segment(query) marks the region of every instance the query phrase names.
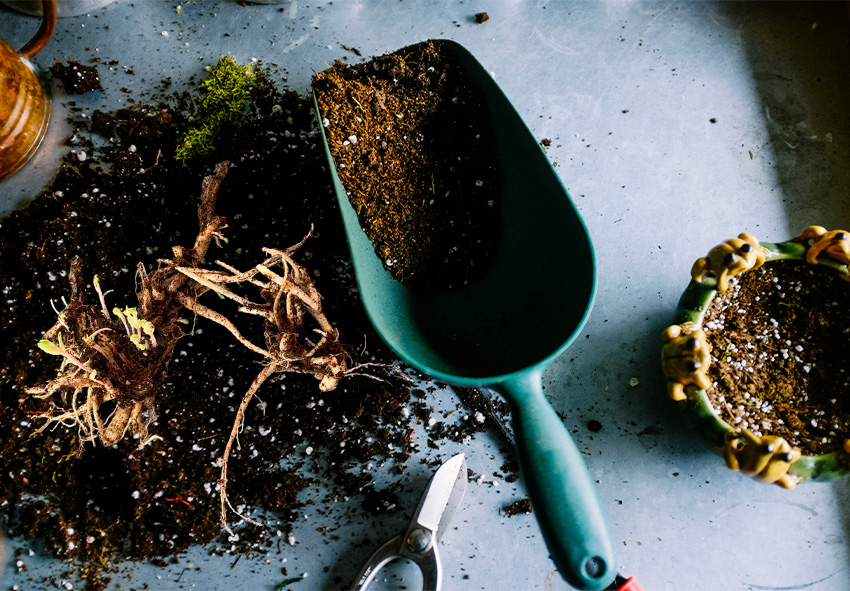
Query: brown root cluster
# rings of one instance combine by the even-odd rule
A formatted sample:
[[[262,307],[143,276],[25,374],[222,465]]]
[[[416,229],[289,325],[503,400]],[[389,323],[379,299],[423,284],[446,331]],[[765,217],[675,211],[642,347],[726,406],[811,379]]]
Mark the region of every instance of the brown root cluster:
[[[159,437],[149,433],[149,426],[156,418],[155,397],[162,385],[168,363],[179,339],[184,335],[179,314],[186,301],[197,297],[200,290],[176,269],[197,266],[203,259],[213,238],[218,238],[226,220],[214,214],[219,185],[226,175],[229,162],[217,164],[215,174],[204,178],[199,212],[199,233],[192,248],[173,247],[174,259],[160,261],[160,267],[149,275],[141,264],[137,270],[137,307],[109,309],[96,276],[93,281],[100,305],[91,305],[86,298],[81,259],[76,258],[71,262],[70,276],[71,294],[64,310],[59,312],[56,324],[45,333],[38,346],[46,353],[63,357],[57,377],[42,385],[27,390],[36,397],[51,399],[51,409],[41,414],[46,421],[40,430],[59,425],[77,428],[81,449],[85,442],[99,441],[106,446],[115,445],[128,431],[144,445]]]
[[[218,323],[230,331],[243,345],[263,356],[270,373],[295,372],[311,374],[320,380],[319,388],[323,391],[333,390],[348,370],[349,348],[339,341],[338,334],[322,311],[321,298],[305,269],[293,260],[292,256],[312,234],[308,234],[300,243],[285,250],[263,249],[269,258],[245,272],[239,272],[220,261],[216,263],[226,271],[206,270],[188,267],[177,267],[178,271],[201,286],[239,304],[239,311],[263,317],[265,326],[265,347],[257,346],[244,337],[232,323],[222,315],[196,302],[186,302],[186,306],[198,315]],[[226,286],[240,283],[248,283],[258,288],[262,303],[256,303],[232,291]]]
[[[231,451],[241,429],[245,412],[252,398],[266,380],[275,373],[292,372],[311,374],[320,380],[319,387],[322,392],[334,390],[343,376],[350,372],[350,348],[340,342],[338,333],[322,311],[321,299],[307,271],[291,257],[312,234],[308,234],[300,243],[285,250],[265,248],[266,260],[245,272],[240,272],[220,261],[216,262],[224,271],[178,268],[180,272],[204,288],[238,303],[240,312],[262,317],[264,321],[264,348],[256,345],[243,336],[228,318],[196,302],[189,306],[195,313],[226,327],[244,346],[264,356],[264,366],[245,394],[239,408],[222,458],[221,485],[221,517],[223,525],[230,531],[226,518],[227,506],[245,520],[257,523],[234,510],[227,496],[227,469]],[[254,302],[234,292],[228,285],[246,283],[258,288],[261,302]]]
[[[41,398],[51,398],[52,408],[38,416],[47,420],[40,430],[59,424],[78,427],[80,444],[98,440],[107,447],[118,442],[128,430],[145,444],[155,437],[148,434],[148,426],[155,419],[154,398],[162,382],[165,361],[169,358],[179,335],[169,330],[156,335],[157,346],[148,346],[130,341],[130,335],[106,309],[87,303],[84,293],[81,261],[77,258],[72,261],[70,274],[71,294],[67,307],[59,313],[57,324],[44,334],[40,347],[46,352],[62,356],[63,361],[56,378],[43,385],[28,389],[29,393]],[[102,406],[113,401],[110,413],[103,419]],[[60,399],[57,403],[52,397],[58,391]]]

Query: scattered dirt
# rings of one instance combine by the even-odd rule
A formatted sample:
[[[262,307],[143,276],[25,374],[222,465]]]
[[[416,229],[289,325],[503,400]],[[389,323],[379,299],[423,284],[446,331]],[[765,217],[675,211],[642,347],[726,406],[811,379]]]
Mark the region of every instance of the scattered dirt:
[[[427,41],[352,67],[339,62],[314,77],[314,85],[328,139],[341,181],[380,259],[395,279],[413,288],[456,288],[481,275],[497,240],[500,226],[496,199],[497,167],[491,129],[484,113],[482,96],[469,83],[445,45]]]
[[[595,433],[601,431],[603,427],[602,423],[597,420],[590,420],[587,424],[587,429]]]
[[[712,349],[712,363],[708,375],[715,385],[707,392],[713,406],[720,411],[720,417],[734,427],[747,428],[759,435],[779,435],[806,454],[820,454],[840,450],[850,435],[850,400],[840,394],[847,390],[850,379],[846,371],[846,354],[850,347],[850,284],[830,269],[793,261],[776,261],[736,277],[726,293],[718,293],[707,311],[703,326]]]
[[[503,514],[508,517],[523,514],[532,514],[532,506],[529,499],[520,499],[503,508]]]
[[[488,13],[486,12],[475,13],[475,19],[476,23],[480,24],[485,22],[489,20],[490,18]]]
[[[52,75],[62,83],[64,89],[67,94],[83,94],[95,90],[102,90],[100,79],[96,65],[89,66],[81,64],[73,60],[68,60],[67,66],[56,60],[54,64],[48,68]]]
[[[356,362],[392,362],[392,358],[370,326],[358,298],[341,222],[307,98],[277,89],[260,68],[245,119],[221,128],[217,152],[183,167],[174,160],[175,139],[187,129],[187,117],[198,109],[191,97],[172,97],[164,102],[73,118],[69,151],[49,189],[26,208],[0,220],[0,287],[4,308],[0,324],[0,523],[13,535],[43,539],[52,555],[75,560],[69,564],[96,589],[106,585],[114,563],[129,559],[151,559],[156,563],[193,545],[217,541],[214,552],[263,552],[285,541],[303,504],[299,493],[313,483],[306,474],[318,472],[329,495],[351,497],[351,512],[395,511],[394,491],[377,489],[366,466],[374,459],[392,462],[399,472],[417,447],[410,441],[414,428],[427,429],[430,447],[449,435],[426,402],[431,391],[412,391],[402,379],[385,374],[382,381],[351,375],[332,392],[321,392],[313,376],[283,373],[265,383],[247,410],[239,447],[231,453],[229,495],[234,506],[253,515],[265,511],[267,528],[240,525],[238,542],[220,535],[218,486],[221,457],[239,402],[259,370],[259,356],[239,344],[225,329],[202,318],[195,318],[178,344],[155,403],[160,417],[149,425],[150,433],[163,438],[143,448],[127,436],[112,447],[87,444],[81,452],[77,431],[60,426],[35,434],[49,405],[26,394],[25,388],[56,378],[57,361],[35,347],[71,292],[68,277],[72,257],[80,256],[87,298],[98,301],[90,281],[96,273],[110,305],[121,306],[134,301],[136,263],[154,271],[158,259],[172,257],[171,246],[191,244],[198,231],[198,202],[202,178],[222,159],[233,163],[219,193],[216,213],[227,218],[227,244],[209,249],[207,263],[219,258],[238,269],[251,268],[262,256],[262,247],[285,248],[300,241],[313,226],[313,236],[296,255],[322,293],[324,310],[344,341],[356,347]],[[469,419],[451,430],[452,437],[471,437],[486,424]],[[262,343],[262,327],[250,322],[243,327],[245,337]]]

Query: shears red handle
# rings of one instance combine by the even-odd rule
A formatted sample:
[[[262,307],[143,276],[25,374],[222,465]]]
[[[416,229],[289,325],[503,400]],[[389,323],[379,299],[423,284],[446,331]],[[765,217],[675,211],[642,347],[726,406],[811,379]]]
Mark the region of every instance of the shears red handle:
[[[643,591],[640,586],[633,577],[625,578],[618,574],[615,579],[606,591]]]

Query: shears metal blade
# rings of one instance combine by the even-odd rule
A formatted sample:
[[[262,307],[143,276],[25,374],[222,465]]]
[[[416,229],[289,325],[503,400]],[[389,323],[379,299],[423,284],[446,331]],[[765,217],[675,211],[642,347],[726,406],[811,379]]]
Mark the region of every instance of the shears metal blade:
[[[441,566],[437,545],[463,498],[467,482],[467,472],[465,456],[461,453],[448,460],[437,470],[423,493],[418,506],[404,534],[393,538],[381,546],[368,560],[357,575],[354,591],[362,591],[372,582],[382,567],[397,558],[408,558],[419,567],[423,576],[423,589],[427,591],[440,591],[442,579]]]

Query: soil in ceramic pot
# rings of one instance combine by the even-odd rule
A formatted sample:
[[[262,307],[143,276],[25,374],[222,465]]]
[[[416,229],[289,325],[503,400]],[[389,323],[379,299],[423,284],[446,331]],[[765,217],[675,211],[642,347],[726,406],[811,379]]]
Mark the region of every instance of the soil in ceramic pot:
[[[258,555],[279,549],[300,519],[310,476],[317,470],[330,503],[347,498],[346,511],[353,515],[401,509],[396,489],[375,487],[371,464],[388,463],[401,473],[417,448],[411,435],[428,432],[428,445],[437,449],[445,439],[463,440],[492,425],[487,404],[474,407],[484,419],[456,423],[433,415],[428,393],[389,375],[385,381],[349,376],[333,392],[321,393],[314,377],[287,373],[267,382],[247,413],[241,448],[232,455],[229,493],[235,505],[267,509],[269,528],[240,527],[238,542],[222,537],[218,509],[219,460],[242,395],[258,372],[258,358],[214,324],[197,319],[192,333],[180,342],[156,401],[159,417],[150,430],[164,439],[141,449],[129,436],[111,448],[88,444],[81,449],[74,428],[35,433],[50,405],[28,395],[24,389],[54,377],[58,364],[35,347],[44,330],[57,321],[54,309],[69,292],[68,271],[72,256],[82,256],[86,281],[98,274],[110,306],[129,305],[135,290],[134,270],[141,261],[149,271],[177,245],[190,245],[198,230],[197,201],[203,177],[219,159],[234,163],[219,193],[217,212],[228,219],[227,243],[207,254],[244,270],[262,260],[261,247],[286,247],[301,240],[313,224],[315,236],[296,254],[323,296],[323,308],[345,341],[360,349],[359,361],[391,363],[392,358],[370,326],[356,293],[345,238],[308,100],[290,91],[278,91],[260,68],[246,119],[221,129],[218,153],[183,167],[174,160],[175,140],[185,131],[195,103],[181,95],[155,107],[139,104],[113,112],[96,112],[89,118],[72,115],[72,144],[51,186],[26,208],[0,220],[0,291],[3,303],[0,326],[0,521],[12,535],[43,539],[46,552],[82,563],[79,571],[94,589],[106,585],[114,561],[151,558],[157,564],[191,546],[220,539],[212,551]],[[262,343],[262,334],[250,321],[239,325],[246,336]],[[96,134],[108,139],[97,148],[86,139]],[[13,542],[22,565],[26,569],[27,552]]]
[[[709,399],[724,421],[736,428],[746,428],[760,435],[779,435],[808,455],[836,452],[850,436],[850,399],[847,395],[850,378],[847,367],[850,348],[850,284],[830,269],[795,261],[776,261],[736,277],[726,293],[717,293],[706,313],[703,326],[712,349],[712,363],[708,374],[714,385],[708,391]]]
[[[314,87],[337,171],[363,228],[392,277],[408,286],[422,288],[455,288],[475,279],[484,271],[499,234],[497,198],[497,163],[491,130],[480,94],[468,81],[444,46],[429,41],[351,67],[340,62],[315,76]]]

